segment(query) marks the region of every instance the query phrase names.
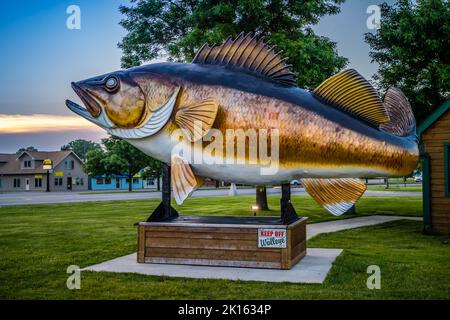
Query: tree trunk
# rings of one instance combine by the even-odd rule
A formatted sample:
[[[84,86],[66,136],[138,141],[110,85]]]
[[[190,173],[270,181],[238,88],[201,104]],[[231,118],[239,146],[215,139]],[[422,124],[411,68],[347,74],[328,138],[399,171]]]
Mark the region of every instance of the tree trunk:
[[[161,191],[160,181],[160,177],[157,177],[157,191]]]
[[[267,198],[266,187],[264,186],[257,186],[256,191],[256,203],[259,208],[259,210],[269,210],[268,205]]]
[[[385,178],[386,188],[387,189],[389,189],[389,178]]]
[[[129,176],[129,192],[132,192],[132,177],[134,176],[130,175]]]
[[[220,187],[220,183],[219,180],[216,180],[215,183],[215,187],[218,188]]]

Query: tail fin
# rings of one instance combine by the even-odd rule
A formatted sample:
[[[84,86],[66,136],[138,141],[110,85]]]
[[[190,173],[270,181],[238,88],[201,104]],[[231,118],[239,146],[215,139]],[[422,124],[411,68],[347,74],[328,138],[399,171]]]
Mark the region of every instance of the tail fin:
[[[389,132],[398,136],[406,136],[410,135],[414,133],[416,128],[416,122],[409,101],[400,89],[393,87],[388,89],[385,95],[383,104],[388,114],[390,119],[388,123],[380,125],[380,129]]]

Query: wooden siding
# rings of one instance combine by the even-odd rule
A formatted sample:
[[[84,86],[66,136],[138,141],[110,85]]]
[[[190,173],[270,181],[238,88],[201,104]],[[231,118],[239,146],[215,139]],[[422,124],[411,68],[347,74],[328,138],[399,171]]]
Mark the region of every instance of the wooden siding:
[[[431,216],[431,222],[433,231],[440,233],[450,233],[450,196],[446,195],[445,190],[445,175],[444,152],[444,145],[446,142],[450,142],[450,111],[448,111],[422,134],[422,140],[425,147],[425,151],[430,155],[430,186]]]

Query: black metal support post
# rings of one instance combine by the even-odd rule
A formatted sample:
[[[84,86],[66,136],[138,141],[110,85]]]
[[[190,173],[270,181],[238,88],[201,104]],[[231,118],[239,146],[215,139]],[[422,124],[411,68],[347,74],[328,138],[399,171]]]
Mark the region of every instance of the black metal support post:
[[[162,165],[162,201],[155,210],[150,216],[147,220],[147,222],[157,222],[173,220],[179,216],[177,211],[172,207],[170,202],[171,200],[171,187],[170,178],[171,174],[170,171],[170,166],[164,163]]]
[[[291,202],[291,186],[288,182],[287,184],[282,184],[281,186],[282,192],[281,201],[280,199],[281,215],[281,222],[286,225],[289,224],[298,219],[298,216]]]
[[[46,177],[46,192],[50,192],[50,179],[49,170],[47,170]]]

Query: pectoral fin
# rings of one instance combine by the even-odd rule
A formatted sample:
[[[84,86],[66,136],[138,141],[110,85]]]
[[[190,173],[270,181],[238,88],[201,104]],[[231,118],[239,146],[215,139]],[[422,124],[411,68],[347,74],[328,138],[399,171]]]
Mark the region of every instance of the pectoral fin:
[[[174,197],[177,203],[177,204],[181,205],[184,201],[187,198],[191,195],[193,191],[203,183],[202,179],[195,176],[189,164],[181,156],[174,154],[171,158],[171,181]]]
[[[366,189],[366,185],[358,179],[348,178],[344,178],[340,179],[301,179],[301,183],[304,185],[306,192],[328,211],[334,215],[338,216],[349,210],[364,193]]]
[[[207,99],[190,105],[185,107],[181,107],[176,114],[175,119],[176,124],[182,129],[186,138],[193,142],[198,140],[202,138],[212,127],[217,115],[218,107],[217,103],[211,99]]]

